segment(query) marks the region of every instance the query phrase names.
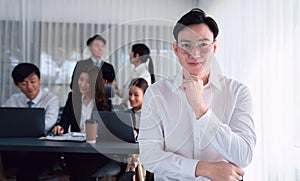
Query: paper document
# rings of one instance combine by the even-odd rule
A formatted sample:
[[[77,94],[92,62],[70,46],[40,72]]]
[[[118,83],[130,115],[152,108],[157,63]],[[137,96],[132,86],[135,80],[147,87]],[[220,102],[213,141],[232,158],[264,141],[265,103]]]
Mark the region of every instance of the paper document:
[[[85,134],[75,132],[71,132],[69,133],[68,133],[60,135],[49,135],[42,137],[39,138],[39,140],[44,140],[61,141],[76,141],[81,142],[86,141],[86,137]]]

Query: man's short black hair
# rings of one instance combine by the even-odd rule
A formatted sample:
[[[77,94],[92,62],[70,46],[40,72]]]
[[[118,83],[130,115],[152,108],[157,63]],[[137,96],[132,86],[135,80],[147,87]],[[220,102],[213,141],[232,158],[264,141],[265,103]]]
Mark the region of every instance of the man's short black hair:
[[[214,36],[214,40],[215,40],[218,34],[219,30],[217,23],[210,17],[206,16],[205,12],[202,10],[198,8],[193,8],[193,9],[181,17],[176,24],[173,30],[173,34],[176,41],[178,41],[178,35],[181,30],[190,25],[203,23],[207,25],[212,32]]]
[[[15,84],[17,84],[24,81],[24,79],[28,77],[29,75],[33,73],[37,75],[40,80],[40,72],[38,67],[33,64],[29,63],[20,63],[14,68],[11,74],[11,75],[13,79]]]
[[[89,38],[87,41],[87,46],[90,46],[94,40],[101,40],[104,44],[105,46],[106,42],[106,41],[101,35],[97,34],[95,35],[94,36]]]

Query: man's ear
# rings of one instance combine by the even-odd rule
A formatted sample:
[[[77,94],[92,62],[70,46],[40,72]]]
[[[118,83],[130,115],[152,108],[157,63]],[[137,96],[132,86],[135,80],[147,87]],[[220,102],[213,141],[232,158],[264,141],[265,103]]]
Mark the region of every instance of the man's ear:
[[[213,53],[216,53],[217,47],[217,40],[215,38],[213,45]]]
[[[19,85],[15,82],[14,81],[14,85],[19,88]]]
[[[91,46],[89,46],[91,45],[87,46],[89,52],[91,52]]]
[[[137,54],[134,54],[134,58],[139,58],[140,57],[139,53],[135,53]]]
[[[173,42],[173,50],[176,55],[177,57],[178,55],[178,47],[176,42]]]

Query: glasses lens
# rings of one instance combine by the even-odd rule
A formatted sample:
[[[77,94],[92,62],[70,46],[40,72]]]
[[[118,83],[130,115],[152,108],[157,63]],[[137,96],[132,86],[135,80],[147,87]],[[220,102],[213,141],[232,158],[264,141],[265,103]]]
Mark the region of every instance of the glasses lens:
[[[193,49],[195,44],[196,44],[197,50],[201,52],[202,53],[206,53],[210,51],[213,43],[212,43],[208,40],[201,40],[196,43],[186,42],[179,42],[178,45],[179,49],[178,49],[180,53],[185,54],[189,54],[191,53]]]
[[[210,51],[212,46],[212,43],[210,41],[206,40],[200,40],[197,44],[197,48],[199,49],[201,53],[206,53]]]
[[[193,48],[193,44],[189,42],[180,42],[179,44],[178,42],[179,52],[183,54],[187,54],[191,52]]]

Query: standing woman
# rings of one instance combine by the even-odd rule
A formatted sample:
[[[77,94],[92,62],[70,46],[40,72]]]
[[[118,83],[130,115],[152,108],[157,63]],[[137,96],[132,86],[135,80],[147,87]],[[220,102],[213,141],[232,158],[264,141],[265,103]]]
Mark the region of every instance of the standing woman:
[[[130,63],[134,65],[134,69],[130,77],[122,87],[122,89],[120,95],[122,97],[122,102],[121,104],[126,106],[127,108],[128,96],[128,88],[130,83],[132,79],[139,78],[143,78],[147,81],[148,85],[149,85],[155,82],[154,69],[152,59],[150,55],[150,49],[144,44],[134,44],[131,51],[130,56]]]

